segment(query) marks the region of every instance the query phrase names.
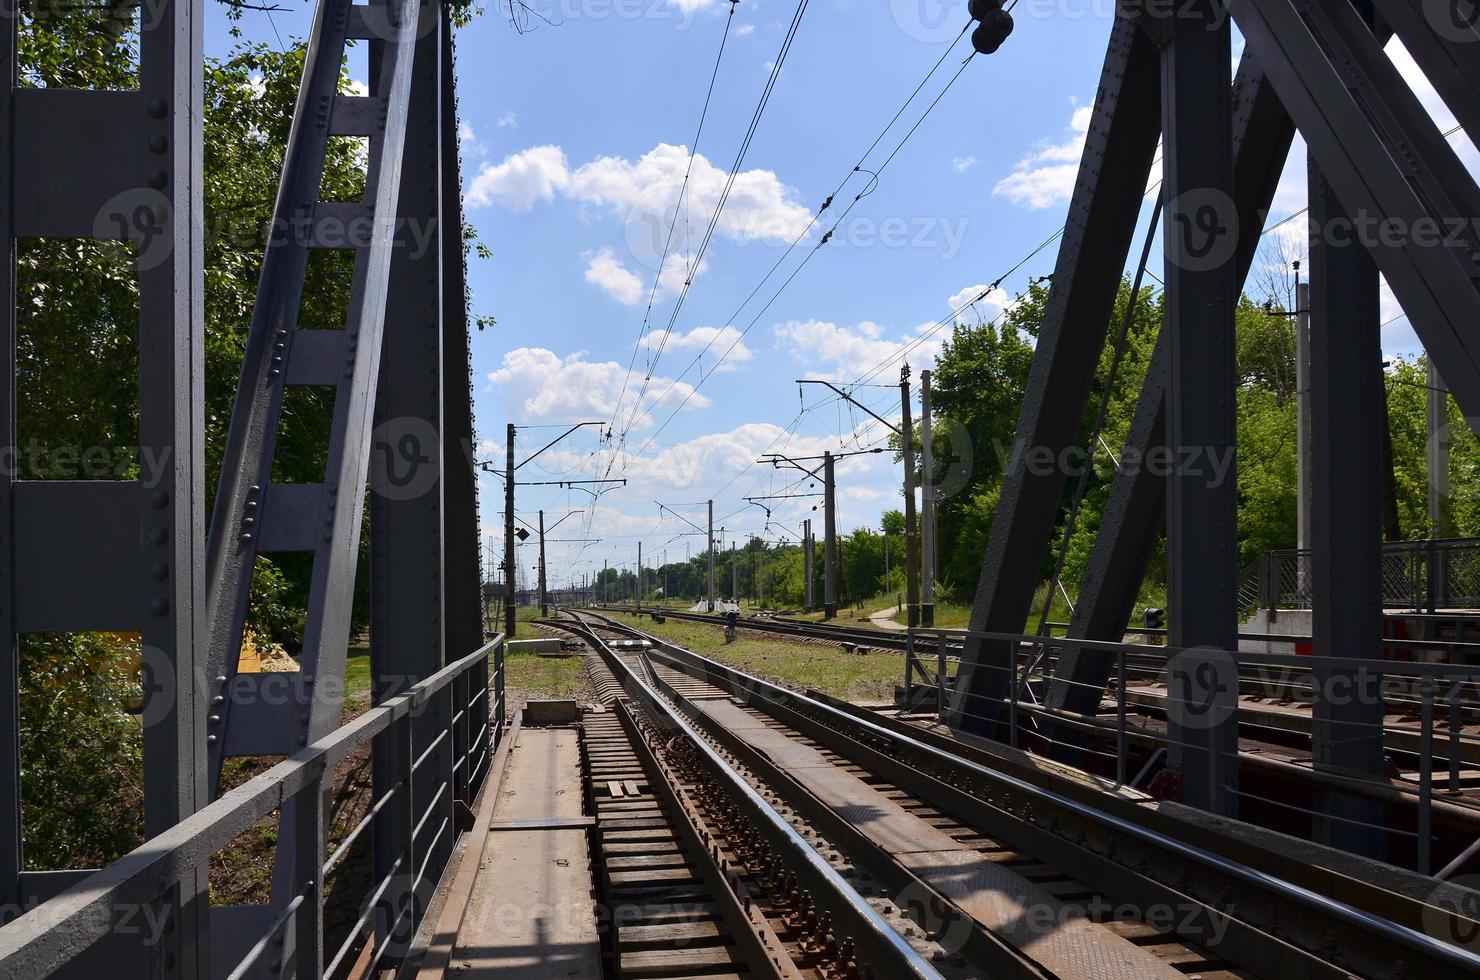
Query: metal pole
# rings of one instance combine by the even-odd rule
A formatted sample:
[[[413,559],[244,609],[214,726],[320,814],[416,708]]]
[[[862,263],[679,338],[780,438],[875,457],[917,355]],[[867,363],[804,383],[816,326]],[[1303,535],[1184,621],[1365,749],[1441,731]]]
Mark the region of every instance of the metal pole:
[[[515,546],[515,450],[516,427],[512,422],[507,425],[505,481],[505,607],[505,633],[510,640],[516,636],[517,628],[516,606],[517,596]]]
[[[1421,694],[1422,700],[1421,721],[1420,775],[1417,850],[1417,870],[1419,874],[1429,875],[1431,864],[1433,772],[1433,751],[1435,685],[1432,678],[1426,676],[1421,683]]]
[[[906,531],[905,537],[906,565],[907,621],[910,627],[919,626],[920,577],[915,494],[915,458],[913,424],[909,380],[910,369],[907,363],[901,367],[900,385],[902,408],[901,431],[904,472],[904,488]]]
[[[815,605],[815,539],[812,529],[812,522],[810,518],[804,521],[805,534],[804,571],[804,596],[805,612],[810,613],[814,611]]]
[[[1427,465],[1428,469],[1428,507],[1432,539],[1452,536],[1449,488],[1450,439],[1447,425],[1448,393],[1431,356],[1427,355],[1428,411]]]
[[[707,556],[708,560],[707,593],[708,612],[713,613],[716,609],[715,555],[714,546],[714,525],[713,500],[708,500],[707,505],[707,533],[708,543]]]
[[[1300,264],[1296,263],[1296,370],[1297,404],[1297,548],[1303,552],[1311,548],[1311,530],[1312,522],[1310,410],[1310,287],[1308,283],[1298,281]],[[1308,600],[1310,593],[1310,562],[1306,556],[1297,556],[1298,584],[1302,600]]]
[[[836,563],[837,557],[834,459],[831,452],[825,452],[824,460],[824,619],[836,619],[838,610],[838,587]]]
[[[547,580],[545,549],[545,535],[544,512],[539,510],[539,556],[538,579],[539,601],[542,618],[548,618],[548,603]]]
[[[931,406],[931,370],[923,370],[921,374],[921,442],[922,464],[920,608],[920,624],[927,628],[934,626],[936,561],[935,548],[935,506]]]

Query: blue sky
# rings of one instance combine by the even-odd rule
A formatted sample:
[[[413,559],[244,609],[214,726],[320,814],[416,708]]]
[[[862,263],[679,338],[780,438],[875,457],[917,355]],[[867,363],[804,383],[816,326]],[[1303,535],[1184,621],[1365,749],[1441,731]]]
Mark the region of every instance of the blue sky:
[[[742,497],[784,492],[794,479],[752,463],[763,450],[799,455],[880,445],[887,430],[812,386],[802,402],[796,378],[897,383],[901,352],[919,372],[947,331],[927,332],[1060,228],[1111,24],[1109,0],[1022,0],[1013,36],[992,56],[974,58],[829,241],[817,249],[820,235],[871,181],[857,173],[754,299],[744,303],[967,23],[965,0],[819,0],[809,5],[701,264],[690,268],[797,6],[794,0],[743,0],[731,13],[729,0],[530,0],[522,34],[497,0],[457,40],[466,213],[494,254],[469,268],[475,312],[497,317],[497,327],[473,336],[474,382],[485,458],[501,457],[504,425],[518,422],[522,458],[575,422],[616,419],[611,443],[586,428],[520,472],[528,481],[626,476],[630,484],[593,502],[586,492],[529,487],[519,492],[518,515],[532,525],[542,507],[550,524],[572,509],[584,509],[551,537],[603,541],[549,546],[552,583],[634,560],[640,539],[649,558],[703,549],[683,520],[659,513],[658,500],[700,523],[709,497],[726,532],[792,536],[816,500],[776,501],[773,521]],[[899,504],[898,469],[881,455],[839,465],[841,527],[876,524],[880,511]],[[964,37],[863,166],[876,170],[960,67],[971,47]],[[991,318],[1032,278],[1052,271],[1057,246],[1049,246],[1004,281],[1003,290],[965,312],[961,319]],[[307,6],[245,19],[247,34],[272,43],[308,32]],[[1304,206],[1304,149],[1297,145],[1270,222]],[[490,475],[481,486],[485,534],[497,532],[503,487]],[[1445,128],[1453,122],[1400,49],[1394,57]],[[726,46],[696,154],[689,156],[722,37]],[[863,387],[857,396],[897,418],[897,390]],[[1417,345],[1400,319],[1383,332],[1390,352],[1412,351]],[[214,11],[207,50],[225,50],[225,21]],[[1303,221],[1277,231],[1294,254],[1303,247]],[[671,220],[674,227],[669,259],[657,274]],[[533,568],[533,545],[521,548],[520,566]],[[805,268],[765,306],[809,252]],[[1474,169],[1474,147],[1457,142]],[[1385,320],[1401,313],[1388,296]]]

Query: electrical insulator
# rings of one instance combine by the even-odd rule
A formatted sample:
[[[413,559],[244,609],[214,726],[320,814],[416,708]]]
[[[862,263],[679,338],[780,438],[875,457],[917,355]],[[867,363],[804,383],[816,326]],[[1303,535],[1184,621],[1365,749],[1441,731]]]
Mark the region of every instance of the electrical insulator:
[[[981,22],[972,34],[972,43],[977,52],[983,54],[993,54],[1013,31],[1014,23],[1012,16],[1004,9],[1000,0],[971,0],[969,7],[970,16],[975,20]]]

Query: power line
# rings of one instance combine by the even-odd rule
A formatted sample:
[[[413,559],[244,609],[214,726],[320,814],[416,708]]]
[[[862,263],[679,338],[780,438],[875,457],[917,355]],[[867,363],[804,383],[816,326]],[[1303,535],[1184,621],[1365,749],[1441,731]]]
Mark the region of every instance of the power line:
[[[664,246],[653,281],[646,310],[617,402],[614,407],[609,428],[615,425],[635,363],[638,350],[646,333],[657,292],[672,244],[678,214],[683,202],[690,182],[694,161],[698,155],[699,147],[734,16],[739,0],[731,0],[731,5],[701,111],[700,117],[690,152],[685,174],[669,225]]]
[[[623,440],[639,418],[637,414],[650,384],[657,365],[664,351],[706,251],[709,246],[779,78],[783,67],[810,0],[800,0],[740,147],[710,221],[693,256],[689,260],[691,264],[664,331],[658,349],[649,363],[642,387],[634,402],[633,413],[622,433]]]
[[[885,169],[892,162],[934,109],[959,79],[975,56],[975,51],[965,61],[921,115],[884,162],[873,175],[874,179],[852,201],[829,230],[807,254],[765,304],[738,334],[717,361],[700,377],[677,407],[635,454],[640,455],[668,426],[698,390],[714,373],[785,291],[812,259],[831,238],[856,205],[865,197],[872,193]],[[718,332],[684,372],[679,375],[660,398],[656,400],[655,405],[663,402],[678,382],[719,337]],[[750,297],[738,308],[743,309]],[[644,418],[652,408],[643,413]]]

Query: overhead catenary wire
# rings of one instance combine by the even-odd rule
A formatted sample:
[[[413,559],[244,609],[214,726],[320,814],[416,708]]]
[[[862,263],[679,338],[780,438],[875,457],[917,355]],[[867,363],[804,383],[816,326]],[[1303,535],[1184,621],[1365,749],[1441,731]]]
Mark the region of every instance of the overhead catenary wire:
[[[658,348],[649,363],[642,387],[634,401],[632,417],[621,433],[623,439],[632,428],[656,369],[682,309],[704,256],[708,249],[775,88],[810,0],[800,0],[768,78],[707,227],[694,253],[689,259],[690,264],[683,285],[675,302]]]
[[[739,0],[731,0],[731,7],[727,17],[698,122],[684,176],[669,224],[664,245],[650,290],[646,310],[619,395],[613,409],[608,431],[614,426],[622,405],[635,363],[638,351],[647,332],[657,292],[672,244],[678,215],[687,193],[716,84]]]

